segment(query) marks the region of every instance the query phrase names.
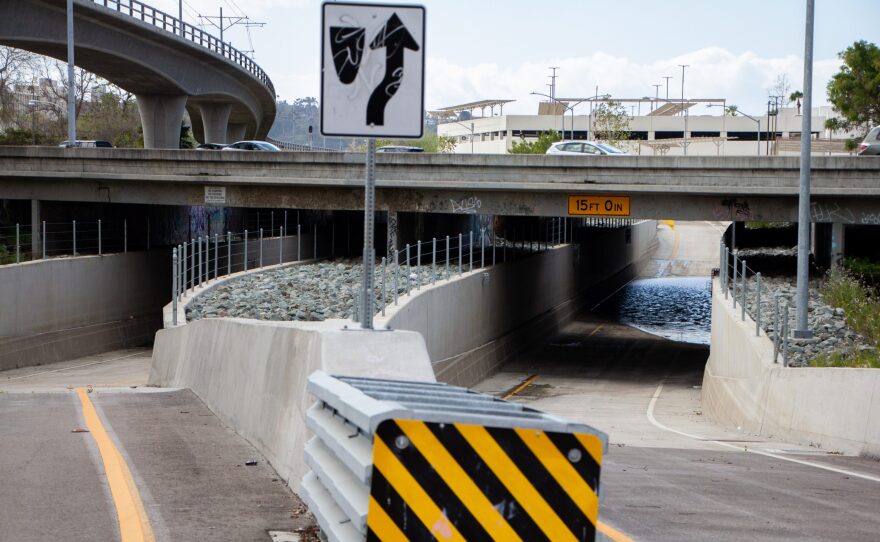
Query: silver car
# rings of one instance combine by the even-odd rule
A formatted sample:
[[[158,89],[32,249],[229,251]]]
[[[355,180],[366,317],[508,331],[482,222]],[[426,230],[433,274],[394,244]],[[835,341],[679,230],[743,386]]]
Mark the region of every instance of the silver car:
[[[880,156],[880,126],[872,128],[860,145],[858,155],[861,156]]]
[[[280,149],[276,146],[270,143],[263,141],[238,141],[240,142],[233,143],[222,148],[223,151],[253,151],[276,152],[280,152]]]
[[[545,154],[578,155],[583,156],[587,155],[600,156],[607,156],[626,155],[626,152],[609,144],[595,142],[581,141],[563,141],[555,143],[548,148]]]

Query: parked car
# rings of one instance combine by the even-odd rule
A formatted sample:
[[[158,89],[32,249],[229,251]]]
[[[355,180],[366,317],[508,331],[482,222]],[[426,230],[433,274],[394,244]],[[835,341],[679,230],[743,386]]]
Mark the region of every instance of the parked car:
[[[58,146],[60,147],[71,148],[69,147],[92,148],[113,148],[113,146],[110,142],[101,140],[77,140],[75,145],[71,145],[68,141],[64,141]]]
[[[226,151],[252,151],[275,152],[280,152],[280,149],[276,146],[270,143],[263,141],[238,141],[240,142],[233,143],[226,146],[221,150]]]
[[[880,156],[880,125],[871,129],[860,145],[858,155],[861,156]]]
[[[376,152],[386,153],[409,152],[419,153],[420,152],[424,152],[423,148],[411,146],[407,146],[387,145],[389,146],[384,146],[377,149]]]
[[[626,155],[626,152],[609,144],[595,142],[581,141],[564,141],[555,143],[548,148],[545,154],[578,155],[582,156],[587,155],[605,155],[609,156],[620,155]]]
[[[198,150],[221,150],[227,147],[227,144],[215,143],[202,143],[195,148]]]

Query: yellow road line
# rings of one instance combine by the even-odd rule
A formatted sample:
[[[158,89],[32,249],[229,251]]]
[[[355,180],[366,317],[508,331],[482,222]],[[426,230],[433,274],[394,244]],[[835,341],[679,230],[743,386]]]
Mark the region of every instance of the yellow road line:
[[[519,385],[511,391],[504,396],[503,395],[503,399],[506,400],[512,397],[530,385],[538,378],[539,374],[534,374],[529,377]]]
[[[456,427],[467,442],[477,453],[488,467],[520,504],[549,539],[555,541],[576,541],[575,537],[569,529],[562,521],[554,510],[497,443],[483,426],[463,424],[456,424]]]
[[[379,537],[382,542],[408,542],[408,539],[376,500],[371,495],[369,500],[368,517],[367,516],[368,527]]]
[[[422,421],[397,420],[396,423],[446,483],[480,524],[493,539],[513,542],[522,540],[480,489],[427,426]]]
[[[607,537],[616,542],[635,542],[635,540],[626,535],[605,523],[599,521],[597,525],[599,532],[603,533]]]
[[[674,243],[673,248],[661,275],[669,271],[671,267],[673,259],[675,258],[680,242],[680,237],[677,229],[673,228],[674,236]]]
[[[85,388],[77,388],[76,392],[80,400],[85,423],[96,443],[103,462],[108,484],[110,488],[118,518],[121,542],[155,542],[155,537],[132,475],[123,457],[107,433],[91,401]]]

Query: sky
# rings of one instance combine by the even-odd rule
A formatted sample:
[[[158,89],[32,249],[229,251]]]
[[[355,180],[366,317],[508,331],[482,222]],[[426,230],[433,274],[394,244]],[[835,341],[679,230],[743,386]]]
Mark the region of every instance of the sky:
[[[725,98],[744,112],[760,116],[766,109],[767,95],[779,75],[786,74],[794,91],[802,89],[806,0],[744,0],[722,2],[715,0],[631,0],[624,2],[587,0],[426,0],[426,106],[427,110],[485,99],[512,99],[504,113],[536,114],[539,98],[530,92],[549,93],[550,66],[558,66],[557,97],[593,96],[596,91],[619,98],[666,97],[666,76],[670,76],[669,98],[681,98],[682,70],[678,65],[685,64],[685,96],[689,98]],[[217,16],[222,5],[225,16],[241,13],[266,26],[248,30],[239,25],[226,31],[225,38],[240,50],[254,49],[254,58],[271,77],[281,100],[311,96],[319,98],[320,2],[313,0],[184,0],[184,19],[198,24],[197,14]],[[825,87],[839,67],[838,53],[858,40],[880,43],[880,0],[816,0],[814,60],[814,106],[828,105]],[[179,0],[147,0],[152,6],[176,14]]]

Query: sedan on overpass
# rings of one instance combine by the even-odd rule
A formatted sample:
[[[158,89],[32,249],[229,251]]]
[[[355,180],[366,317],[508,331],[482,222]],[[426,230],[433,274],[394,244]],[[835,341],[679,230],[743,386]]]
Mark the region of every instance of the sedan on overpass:
[[[238,141],[240,142],[233,143],[223,148],[222,151],[252,151],[275,152],[280,152],[280,149],[276,146],[270,143],[263,141]]]
[[[609,144],[595,142],[579,141],[563,141],[555,143],[548,148],[545,154],[576,155],[582,156],[587,155],[600,156],[605,155],[609,156],[622,155],[626,155],[626,152]]]

